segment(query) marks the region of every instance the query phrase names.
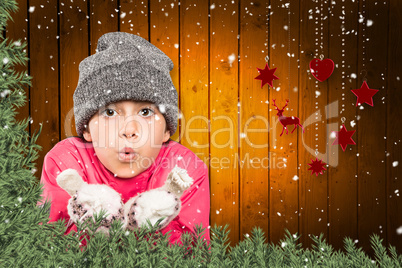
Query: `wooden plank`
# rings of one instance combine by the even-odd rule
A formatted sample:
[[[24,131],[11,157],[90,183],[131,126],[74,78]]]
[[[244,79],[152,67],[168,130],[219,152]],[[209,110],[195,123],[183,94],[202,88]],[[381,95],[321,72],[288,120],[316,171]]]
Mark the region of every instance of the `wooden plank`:
[[[328,88],[328,81],[318,82],[309,72],[309,63],[314,58],[319,58],[322,53],[326,59],[328,56],[328,45],[327,41],[328,27],[328,2],[318,1],[313,2],[304,0],[300,2],[301,11],[300,22],[300,45],[299,102],[299,115],[300,121],[305,129],[304,135],[299,135],[298,153],[300,169],[299,190],[299,231],[302,236],[301,243],[306,247],[311,246],[312,240],[308,237],[311,235],[320,235],[322,232],[327,239],[327,216],[328,202],[327,179],[328,181],[327,170],[317,176],[311,172],[309,163],[317,158],[327,163],[327,158],[328,152],[326,147],[327,139],[325,108],[327,104]],[[314,154],[317,148],[318,155]]]
[[[387,30],[388,24],[388,3],[364,0],[359,2],[359,9],[364,21],[359,26],[358,64],[359,68],[357,79],[359,89],[367,72],[367,83],[371,88],[380,90],[373,98],[373,107],[367,104],[363,104],[363,109],[358,108],[358,115],[360,119],[357,122],[358,148],[358,235],[359,241],[358,246],[362,246],[364,250],[370,254],[374,253],[370,244],[370,235],[377,233],[382,238],[386,239],[385,231],[386,227],[386,170],[385,161],[386,139],[383,138],[387,135],[386,126],[386,103],[383,101],[386,95],[386,79],[385,81],[387,50],[385,49],[388,36]],[[372,20],[373,24],[369,27],[366,26],[368,20]]]
[[[388,55],[387,94],[386,104],[387,106],[387,133],[386,138],[387,147],[386,151],[388,157],[386,158],[387,174],[387,231],[388,244],[395,246],[400,254],[402,253],[402,203],[401,199],[402,191],[402,151],[400,147],[402,128],[400,123],[402,115],[400,104],[402,103],[401,81],[402,75],[401,61],[402,57],[401,45],[402,45],[402,27],[390,27],[393,25],[402,25],[402,2],[397,0],[391,0],[389,4],[389,14]]]
[[[208,43],[209,39],[208,30],[208,13],[209,7],[207,2],[202,2],[195,0],[185,0],[180,2],[180,76],[180,108],[182,113],[182,117],[179,121],[181,125],[181,143],[195,153],[209,167],[209,116],[208,111],[209,99],[208,72],[209,68],[208,57]]]
[[[90,5],[90,34],[89,32],[91,43],[90,50],[92,55],[96,53],[97,43],[98,39],[104,34],[110,32],[117,32],[119,23],[118,20],[118,12],[115,11],[118,10],[118,5],[117,0],[105,1],[106,0],[98,1],[92,1]]]
[[[59,85],[58,74],[59,70],[58,65],[57,17],[57,6],[54,2],[49,4],[38,0],[33,0],[29,2],[29,40],[30,74],[33,78],[32,83],[30,101],[30,114],[33,121],[31,128],[32,132],[39,129],[41,123],[43,126],[42,131],[36,143],[42,147],[40,157],[37,161],[39,173],[37,173],[40,178],[43,164],[43,158],[46,154],[59,140],[60,123],[59,120],[59,98],[58,83]]]
[[[238,81],[239,77],[238,68],[238,44],[239,6],[237,0],[224,0],[210,5],[210,109],[211,131],[210,142],[211,164],[210,168],[211,208],[211,225],[217,224],[222,226],[229,224],[230,233],[229,237],[232,246],[236,245],[239,240],[239,173],[236,155],[238,152],[238,137],[237,133],[238,125]],[[234,167],[230,169],[224,169],[219,166],[225,162],[230,163]]]
[[[149,16],[148,9],[148,0],[120,0],[120,31],[135,34],[140,36],[145,39],[149,40],[149,27],[148,20]]]
[[[6,30],[5,36],[10,39],[14,42],[21,41],[21,44],[26,42],[26,56],[29,57],[28,32],[27,7],[26,2],[21,0],[17,0],[18,11],[10,14],[13,20],[13,21],[9,20]],[[19,112],[16,116],[16,121],[21,121],[29,117],[29,110],[30,104],[29,100],[30,92],[30,87],[24,87],[27,102],[24,106],[20,108],[16,108],[16,112]],[[29,74],[29,59],[25,66],[21,65],[17,65],[13,68],[16,72],[21,73],[25,71]],[[29,124],[26,130],[28,133],[30,130],[30,126]]]
[[[21,43],[26,43],[26,56],[29,57],[28,29],[27,8],[26,1],[17,0],[18,11],[10,14],[13,21],[9,20],[6,29],[5,34],[6,38],[10,38],[12,42],[17,42],[19,39]],[[17,114],[15,117],[16,121],[21,121],[28,118],[30,115],[29,108],[30,110],[30,87],[24,87],[26,102],[24,106],[16,109]],[[29,74],[29,67],[30,63],[29,58],[25,66],[21,65],[14,66],[14,70],[19,73],[26,72]],[[35,176],[40,176],[43,163],[43,159],[39,158],[39,159],[35,161],[37,171],[35,172]],[[31,134],[30,130],[31,126],[29,123],[28,127],[24,130]],[[40,155],[44,155],[43,149]],[[37,132],[38,129],[32,129]]]
[[[355,95],[351,94],[351,90],[357,88],[357,83],[356,78],[353,74],[357,74],[357,66],[356,58],[357,52],[358,6],[357,2],[349,2],[347,5],[343,4],[335,4],[331,5],[329,21],[329,31],[331,35],[329,42],[329,56],[337,66],[329,79],[329,104],[335,104],[328,109],[329,129],[328,133],[335,131],[339,131],[343,120],[348,131],[356,130],[357,117],[356,119]],[[344,248],[344,238],[347,236],[355,240],[357,239],[357,149],[356,145],[348,145],[345,152],[339,145],[332,145],[336,139],[332,137],[329,143],[329,167],[328,172],[329,194],[329,242],[336,250]],[[351,137],[357,142],[357,135],[355,134]]]
[[[78,2],[60,3],[59,7],[60,13],[59,19],[60,27],[60,94],[59,92],[61,127],[61,140],[71,136],[77,136],[73,114],[73,94],[77,86],[79,77],[79,63],[85,58],[90,55],[89,45],[88,22],[87,16],[89,16],[87,2],[79,1]]]
[[[92,55],[96,53],[97,46],[99,38],[106,33],[111,32],[117,32],[119,24],[118,17],[118,12],[116,12],[118,5],[117,0],[107,1],[104,0],[100,1],[90,1],[90,22],[89,32],[90,42],[90,54]],[[108,137],[106,141],[108,143]]]
[[[270,162],[269,155],[269,143],[268,94],[269,90],[267,84],[261,89],[261,81],[253,79],[258,75],[257,67],[263,69],[265,65],[265,58],[268,53],[268,11],[269,0],[257,2],[241,2],[240,11],[240,58],[239,69],[241,76],[239,76],[240,130],[240,152],[239,156],[240,182],[240,239],[242,240],[245,234],[251,234],[252,229],[258,226],[264,231],[266,238],[269,238],[269,190],[268,172]]]
[[[276,99],[275,103],[281,110],[286,104],[286,100],[290,100],[283,114],[284,116],[291,117],[291,116],[300,117],[298,110],[298,97],[299,93],[298,84],[299,30],[299,3],[295,1],[291,1],[288,3],[278,0],[271,0],[271,7],[272,15],[270,18],[270,69],[277,68],[275,74],[280,79],[273,82],[274,87],[270,90],[269,105],[269,116],[271,124],[270,135],[270,154],[273,165],[270,169],[270,232],[271,242],[277,243],[284,238],[286,228],[293,234],[298,232],[299,211],[298,189],[299,175],[297,153],[297,139],[299,135],[303,135],[303,130],[299,127],[292,133],[294,126],[289,124],[288,129],[288,135],[285,130],[282,136],[279,136],[284,128],[279,121],[277,114],[278,112],[273,105],[273,99]]]
[[[178,0],[171,1],[163,0],[150,0],[150,26],[149,24],[150,31],[150,42],[163,51],[173,61],[174,67],[170,74],[174,85],[178,93],[180,92],[179,85],[179,63],[180,65],[179,56],[179,4]],[[179,142],[178,134],[180,133],[180,126],[178,125],[176,133],[170,138]]]

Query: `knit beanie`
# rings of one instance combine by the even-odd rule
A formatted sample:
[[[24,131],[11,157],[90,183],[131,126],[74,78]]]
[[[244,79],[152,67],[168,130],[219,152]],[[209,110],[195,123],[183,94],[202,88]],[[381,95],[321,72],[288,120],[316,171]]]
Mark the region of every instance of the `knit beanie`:
[[[78,136],[83,137],[83,132],[92,116],[102,107],[112,103],[124,100],[143,101],[154,103],[165,117],[167,127],[172,136],[175,132],[177,127],[178,109],[178,95],[170,76],[170,72],[173,68],[173,63],[170,58],[154,45],[139,36],[123,32],[112,32],[102,35],[98,40],[96,53],[82,60],[79,65],[79,81],[73,96],[76,129]]]

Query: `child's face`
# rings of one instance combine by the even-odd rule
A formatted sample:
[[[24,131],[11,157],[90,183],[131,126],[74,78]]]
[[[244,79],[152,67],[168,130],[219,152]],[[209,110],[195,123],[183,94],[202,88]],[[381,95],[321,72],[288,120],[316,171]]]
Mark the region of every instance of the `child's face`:
[[[170,132],[166,128],[166,122],[164,117],[153,103],[145,102],[137,102],[129,100],[130,101],[122,101],[107,105],[99,110],[90,120],[88,124],[89,132],[85,130],[83,135],[86,141],[93,143],[95,152],[101,163],[109,170],[121,178],[130,178],[139,174],[148,168],[155,160],[160,150],[162,143],[167,141],[170,137]],[[126,146],[134,150],[133,159],[124,159],[124,153],[121,153]]]

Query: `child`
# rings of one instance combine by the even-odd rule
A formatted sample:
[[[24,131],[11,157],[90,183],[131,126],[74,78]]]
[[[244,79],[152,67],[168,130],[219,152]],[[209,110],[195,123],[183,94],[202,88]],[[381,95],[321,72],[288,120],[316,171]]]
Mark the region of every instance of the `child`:
[[[63,218],[68,220],[67,204],[71,196],[57,184],[56,179],[61,172],[67,169],[75,169],[88,184],[106,184],[121,194],[123,204],[131,198],[149,190],[162,187],[169,173],[176,166],[186,170],[194,183],[181,196],[181,211],[165,228],[159,230],[164,234],[170,230],[170,243],[180,243],[181,234],[185,232],[194,232],[195,225],[201,224],[205,231],[205,239],[210,240],[209,225],[210,199],[208,170],[206,165],[191,151],[177,142],[170,140],[170,136],[176,132],[178,115],[177,94],[169,73],[174,68],[171,59],[156,47],[141,37],[123,32],[113,32],[102,35],[98,41],[96,53],[84,59],[79,66],[80,74],[78,84],[73,96],[75,121],[78,137],[71,137],[57,143],[45,156],[41,179],[44,189],[40,205],[47,199],[51,200],[50,223]],[[75,224],[69,220],[65,234],[77,229]]]

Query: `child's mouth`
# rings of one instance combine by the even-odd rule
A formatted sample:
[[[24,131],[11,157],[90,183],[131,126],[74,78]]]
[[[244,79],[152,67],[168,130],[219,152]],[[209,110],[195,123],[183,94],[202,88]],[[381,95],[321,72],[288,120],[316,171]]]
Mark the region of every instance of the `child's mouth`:
[[[133,160],[137,158],[137,153],[119,153],[119,160],[124,161],[129,161]]]

